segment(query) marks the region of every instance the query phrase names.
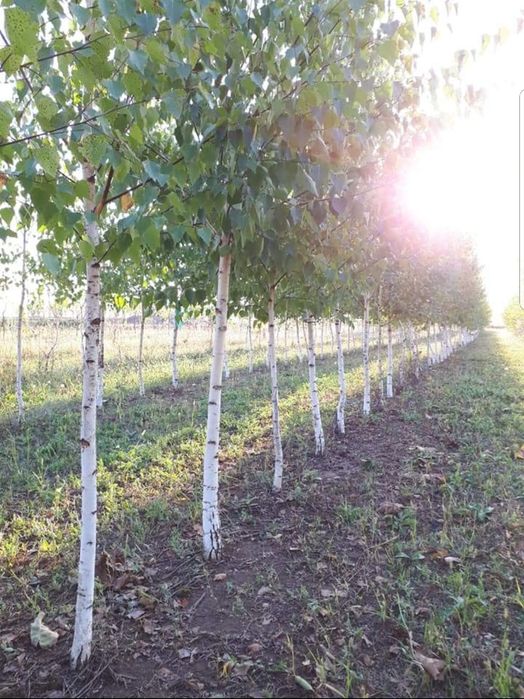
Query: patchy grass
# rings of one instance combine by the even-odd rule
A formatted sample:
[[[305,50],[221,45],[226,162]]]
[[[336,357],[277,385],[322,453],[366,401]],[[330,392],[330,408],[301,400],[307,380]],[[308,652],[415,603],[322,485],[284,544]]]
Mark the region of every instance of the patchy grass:
[[[66,668],[74,599],[79,497],[78,438],[79,389],[74,337],[61,344],[45,374],[40,350],[27,363],[27,423],[19,429],[13,421],[14,397],[7,389],[0,400],[0,556],[4,572],[0,578],[0,609],[5,697],[61,691],[64,696],[204,696],[518,696],[522,691],[522,640],[524,601],[518,577],[524,555],[522,463],[514,456],[524,437],[524,345],[522,340],[491,332],[428,373],[367,420],[358,415],[362,376],[358,349],[350,355],[346,375],[349,395],[346,436],[335,435],[331,426],[337,394],[334,356],[319,360],[319,384],[329,451],[322,460],[313,456],[306,370],[292,355],[280,365],[282,419],[286,465],[282,496],[271,495],[270,395],[263,344],[256,348],[256,371],[248,376],[241,328],[228,350],[231,373],[223,398],[222,491],[225,557],[216,567],[200,562],[200,475],[207,395],[208,333],[204,330],[182,346],[180,390],[169,389],[169,337],[156,331],[148,337],[145,398],[137,397],[133,330],[108,342],[107,399],[99,423],[100,551],[107,551],[98,564],[95,656],[85,672],[75,678]],[[53,651],[33,651],[28,642],[28,625],[39,609],[62,637]],[[434,680],[420,658],[442,660]],[[12,369],[9,358],[3,363],[2,386],[7,387]]]

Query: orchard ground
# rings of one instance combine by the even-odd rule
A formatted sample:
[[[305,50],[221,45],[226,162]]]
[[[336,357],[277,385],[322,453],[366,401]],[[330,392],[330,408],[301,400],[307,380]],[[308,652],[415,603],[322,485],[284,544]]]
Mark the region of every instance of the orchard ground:
[[[228,697],[345,696],[524,696],[524,599],[518,578],[524,559],[524,527],[521,446],[524,439],[524,342],[502,331],[485,331],[475,342],[405,386],[393,400],[366,419],[361,416],[362,369],[359,346],[346,355],[348,400],[346,435],[335,435],[333,425],[337,395],[336,358],[325,335],[326,356],[319,359],[319,388],[327,437],[327,455],[315,458],[308,396],[307,369],[290,349],[286,361],[281,347],[279,361],[285,468],[282,494],[273,496],[270,386],[263,339],[255,337],[255,373],[248,374],[243,332],[239,327],[229,349],[230,378],[224,384],[221,445],[221,499],[225,548],[223,560],[214,566],[201,561],[201,468],[206,418],[210,336],[207,328],[180,333],[180,389],[170,388],[169,337],[165,330],[149,328],[146,338],[146,396],[139,398],[136,371],[137,328],[106,332],[106,401],[99,419],[100,528],[94,654],[88,666],[76,676],[67,669],[75,596],[80,488],[78,454],[81,373],[79,333],[49,329],[27,333],[24,350],[27,420],[20,429],[15,422],[13,339],[7,332],[0,351],[0,696],[224,696]],[[29,625],[39,611],[46,612],[44,621],[61,636],[50,651],[31,647]]]

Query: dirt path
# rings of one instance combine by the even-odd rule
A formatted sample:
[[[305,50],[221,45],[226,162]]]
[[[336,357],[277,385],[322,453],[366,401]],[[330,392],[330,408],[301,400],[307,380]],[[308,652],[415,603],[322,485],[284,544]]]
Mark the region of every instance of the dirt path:
[[[167,543],[174,523],[162,522],[140,556],[126,557],[121,549],[109,550],[98,569],[102,594],[96,611],[97,651],[88,668],[76,678],[67,669],[70,617],[63,615],[64,635],[53,651],[36,653],[13,627],[11,645],[24,650],[6,661],[0,681],[0,696],[97,696],[101,697],[168,696],[284,697],[289,696],[513,696],[519,685],[518,662],[518,614],[523,615],[515,585],[524,550],[516,477],[519,464],[506,440],[518,436],[517,416],[523,417],[521,377],[506,355],[509,339],[486,333],[477,343],[421,379],[369,420],[349,415],[346,436],[331,437],[327,455],[322,459],[298,452],[286,453],[287,486],[280,497],[273,496],[260,476],[262,456],[254,455],[240,472],[231,470],[223,494],[226,543],[224,559],[216,566],[205,567],[196,554],[178,557]],[[198,540],[198,529],[181,531],[181,536]]]

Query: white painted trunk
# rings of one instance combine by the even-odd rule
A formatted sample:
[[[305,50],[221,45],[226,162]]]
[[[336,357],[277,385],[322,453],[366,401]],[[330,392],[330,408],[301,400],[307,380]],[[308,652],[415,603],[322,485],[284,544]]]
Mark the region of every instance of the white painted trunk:
[[[203,469],[203,511],[202,516],[203,538],[203,552],[206,559],[211,560],[217,560],[221,554],[220,521],[218,503],[219,473],[219,450],[222,380],[227,324],[227,319],[229,284],[231,265],[231,254],[220,257],[218,272],[217,294],[212,362],[210,376],[207,425]],[[223,239],[221,244],[228,244],[227,239]]]
[[[345,416],[346,394],[346,389],[344,363],[344,356],[342,344],[341,329],[341,323],[338,317],[335,321],[335,328],[337,352],[337,363],[339,390],[339,400],[338,400],[336,416],[337,422],[337,429],[339,433],[344,434],[345,432]]]
[[[173,325],[172,346],[171,358],[172,364],[172,385],[174,388],[178,388],[179,384],[177,354],[178,327],[178,323],[177,312],[175,311],[173,320],[174,326]]]
[[[105,323],[105,311],[104,306],[101,302],[100,307],[100,317],[99,336],[98,359],[97,384],[96,401],[97,408],[103,408],[104,386],[104,366],[105,362],[104,355],[104,345]]]
[[[393,345],[392,328],[391,323],[388,323],[387,332],[388,337],[387,356],[387,367],[386,390],[386,398],[393,398]]]
[[[248,369],[249,373],[253,373],[253,353],[252,330],[252,316],[251,312],[248,316],[247,334],[248,354]]]
[[[369,315],[369,297],[366,296],[364,300],[364,315],[362,323],[362,349],[364,376],[363,415],[369,415],[371,410],[370,370],[369,369],[369,336],[370,332]]]
[[[320,411],[317,382],[316,370],[314,320],[313,316],[308,316],[307,322],[308,338],[308,367],[310,394],[315,440],[315,453],[318,455],[324,454],[325,444]]]
[[[100,270],[98,261],[94,258],[87,264],[84,327],[83,380],[81,423],[81,485],[82,493],[80,550],[74,635],[71,651],[71,662],[74,667],[87,661],[91,653],[96,551],[97,495],[96,475],[97,471],[96,430],[96,390],[100,311]],[[88,182],[89,194],[85,202],[85,211],[91,213],[95,207],[95,170],[89,164],[83,163],[83,177]],[[100,242],[97,222],[93,220],[86,224],[86,232],[91,243],[95,246]]]
[[[22,237],[22,261],[20,301],[17,322],[17,353],[16,376],[16,397],[18,409],[18,423],[22,423],[24,419],[25,409],[23,397],[22,378],[23,363],[22,346],[22,338],[23,320],[26,286],[26,254],[27,232],[24,226]]]
[[[145,392],[143,372],[143,351],[144,339],[145,317],[144,308],[142,303],[141,305],[141,314],[140,331],[139,340],[138,363],[138,372],[139,394],[140,396],[144,396]]]
[[[278,493],[282,487],[283,455],[279,413],[278,379],[277,368],[277,357],[275,335],[275,287],[271,285],[269,294],[268,307],[268,352],[270,360],[271,391],[272,409],[272,421],[274,453],[274,467],[273,490]]]

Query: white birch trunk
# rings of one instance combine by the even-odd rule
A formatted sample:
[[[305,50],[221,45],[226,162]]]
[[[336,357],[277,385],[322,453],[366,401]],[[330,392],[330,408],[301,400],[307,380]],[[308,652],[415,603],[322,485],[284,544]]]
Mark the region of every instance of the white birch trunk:
[[[369,369],[369,333],[370,329],[369,320],[369,298],[367,295],[364,300],[364,315],[362,325],[362,352],[363,358],[364,380],[363,411],[364,415],[369,415],[371,410],[370,372]]]
[[[345,416],[346,394],[345,374],[344,365],[344,356],[342,344],[341,329],[341,323],[338,317],[335,321],[335,328],[337,351],[337,361],[339,392],[339,400],[338,400],[336,416],[337,420],[337,429],[339,433],[344,434],[345,432]]]
[[[227,352],[228,351],[224,350],[223,370],[224,378],[229,380],[230,376],[230,368],[229,368]]]
[[[175,311],[173,321],[174,323],[172,339],[172,350],[171,354],[172,370],[172,384],[173,388],[178,388],[179,384],[178,371],[177,354],[178,326],[178,319],[176,309]]]
[[[321,320],[320,341],[320,358],[324,358],[324,320]]]
[[[335,345],[335,341],[333,328],[333,324],[330,318],[329,323],[330,334],[331,350],[331,355],[333,355],[335,350],[334,351]]]
[[[138,371],[139,393],[140,396],[144,396],[145,392],[143,372],[143,350],[144,338],[145,316],[143,302],[141,304],[141,312],[140,331],[139,340],[138,363]]]
[[[387,332],[388,337],[387,356],[387,368],[386,391],[386,398],[393,398],[393,345],[392,328],[391,323],[388,323]]]
[[[347,350],[348,354],[350,353],[351,349],[351,325],[348,324],[347,335]]]
[[[26,254],[27,232],[24,225],[22,236],[22,259],[21,282],[21,287],[20,300],[17,323],[17,353],[16,376],[16,397],[18,409],[18,421],[20,425],[24,419],[25,409],[23,397],[22,378],[23,363],[22,350],[22,338],[23,320],[25,299],[26,287]]]
[[[101,302],[100,307],[100,317],[99,336],[98,359],[97,384],[96,401],[97,408],[103,408],[104,384],[104,365],[105,361],[104,354],[105,317],[105,311],[104,306]]]
[[[308,367],[310,394],[315,440],[315,454],[320,455],[324,454],[325,444],[320,411],[317,382],[316,371],[315,343],[314,332],[314,319],[310,314],[307,319],[308,341]]]
[[[253,372],[253,353],[252,330],[252,315],[253,314],[249,313],[248,318],[247,333],[248,355],[248,372],[251,373]]]
[[[284,322],[284,360],[287,364],[288,358],[288,329],[287,318]]]
[[[203,552],[206,560],[217,560],[221,554],[220,520],[218,502],[219,474],[219,450],[222,380],[222,374],[225,350],[229,286],[231,263],[231,253],[220,257],[218,272],[217,294],[212,362],[210,376],[207,425],[203,469],[203,511],[202,516],[203,538]],[[229,240],[223,239],[221,244],[227,244]]]
[[[277,357],[275,335],[275,287],[271,285],[269,294],[268,307],[268,350],[270,361],[271,391],[272,409],[272,421],[274,452],[274,467],[273,490],[278,493],[282,487],[283,455],[279,413],[278,379],[277,368]]]
[[[81,424],[81,483],[82,493],[80,550],[74,636],[71,651],[71,662],[74,667],[87,661],[91,653],[96,551],[97,499],[96,402],[96,390],[100,310],[100,270],[98,261],[94,258],[87,264],[84,327],[83,380]],[[89,194],[85,201],[85,214],[94,212],[95,204],[95,168],[84,162],[83,167],[83,177],[88,182]],[[89,239],[94,247],[99,243],[98,223],[94,220],[86,223],[86,231]]]

